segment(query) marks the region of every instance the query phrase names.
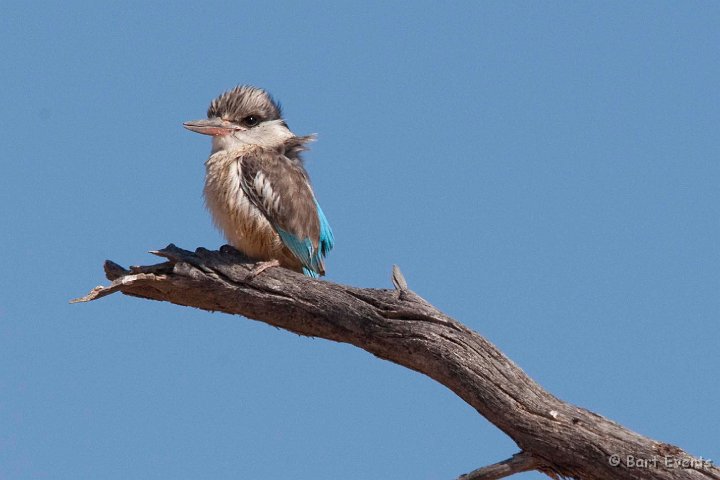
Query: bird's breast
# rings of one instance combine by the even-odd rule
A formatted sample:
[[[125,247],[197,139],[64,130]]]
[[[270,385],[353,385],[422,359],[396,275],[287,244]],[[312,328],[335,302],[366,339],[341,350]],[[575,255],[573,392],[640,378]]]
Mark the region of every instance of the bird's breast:
[[[206,163],[206,175],[204,193],[206,204],[212,215],[215,225],[224,233],[230,244],[251,258],[261,260],[268,260],[277,257],[277,253],[282,247],[281,241],[275,230],[263,214],[250,200],[245,194],[242,188],[242,156],[234,152],[230,154],[224,151],[212,154]]]

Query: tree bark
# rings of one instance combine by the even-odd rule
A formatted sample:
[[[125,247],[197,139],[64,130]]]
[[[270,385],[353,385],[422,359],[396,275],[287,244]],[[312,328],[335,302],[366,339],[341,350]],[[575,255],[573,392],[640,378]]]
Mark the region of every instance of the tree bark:
[[[554,478],[565,477],[587,480],[629,479],[720,479],[720,470],[708,460],[691,456],[678,447],[647,438],[595,413],[560,400],[542,388],[486,339],[438,310],[409,289],[398,268],[392,270],[396,290],[355,288],[309,278],[282,268],[272,268],[255,277],[249,274],[253,264],[230,246],[217,251],[198,249],[193,253],[171,245],[153,253],[168,259],[162,264],[127,269],[106,260],[105,272],[112,285],[94,288],[88,295],[72,302],[91,301],[118,291],[128,295],[239,315],[300,334],[352,344],[382,358],[427,375],[450,389],[515,441],[521,451],[516,456],[459,477],[468,480],[498,479],[521,471],[538,470]]]

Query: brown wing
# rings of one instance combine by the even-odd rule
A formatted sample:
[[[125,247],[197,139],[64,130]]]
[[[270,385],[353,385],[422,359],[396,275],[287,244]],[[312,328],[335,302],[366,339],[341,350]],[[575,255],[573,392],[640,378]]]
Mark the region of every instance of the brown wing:
[[[307,174],[301,163],[275,151],[264,150],[252,156],[242,158],[242,178],[241,187],[249,199],[265,216],[278,233],[285,246],[298,258],[304,267],[305,273],[315,276],[324,273],[322,258],[323,254],[318,247],[320,242],[321,226],[318,208]]]

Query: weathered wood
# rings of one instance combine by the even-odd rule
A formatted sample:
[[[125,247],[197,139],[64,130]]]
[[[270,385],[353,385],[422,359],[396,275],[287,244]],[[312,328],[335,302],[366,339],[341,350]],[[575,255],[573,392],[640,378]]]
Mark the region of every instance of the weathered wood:
[[[475,470],[467,474],[459,476],[458,480],[495,480],[509,476],[514,474],[538,469],[539,463],[536,458],[532,456],[529,452],[521,452],[506,460],[487,466]]]
[[[553,477],[567,477],[588,480],[631,479],[720,479],[720,470],[708,461],[690,456],[678,447],[647,438],[595,413],[560,400],[542,388],[486,339],[438,310],[409,289],[399,269],[394,268],[392,278],[397,290],[355,288],[309,278],[282,268],[271,268],[254,278],[249,274],[253,264],[229,246],[217,252],[199,248],[193,253],[171,245],[153,253],[169,260],[157,265],[126,269],[108,260],[105,265],[106,277],[112,281],[110,286],[97,288],[75,302],[91,301],[118,291],[124,294],[243,316],[300,334],[353,344],[377,356],[427,375],[449,388],[515,441],[522,452],[508,460],[477,470],[461,478],[477,480],[503,477],[520,471],[539,470]]]

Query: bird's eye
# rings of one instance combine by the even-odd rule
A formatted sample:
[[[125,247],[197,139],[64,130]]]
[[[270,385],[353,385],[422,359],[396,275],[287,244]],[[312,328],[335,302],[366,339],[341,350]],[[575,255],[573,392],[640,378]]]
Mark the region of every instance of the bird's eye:
[[[254,115],[249,115],[243,119],[243,122],[246,126],[251,127],[258,125],[259,121],[258,117]]]

